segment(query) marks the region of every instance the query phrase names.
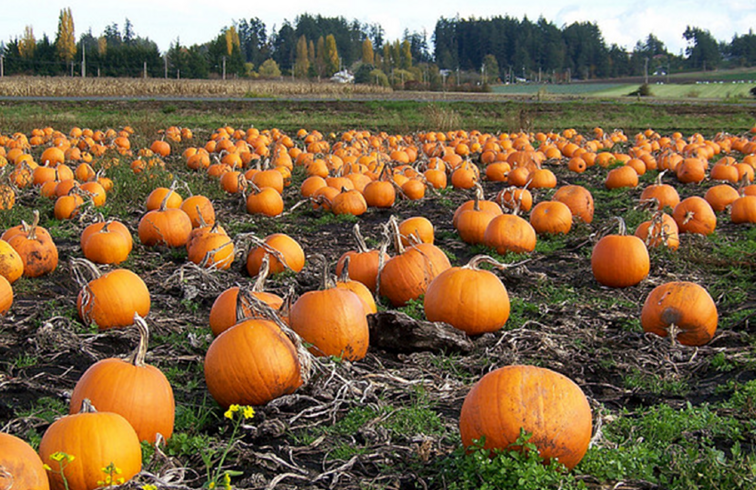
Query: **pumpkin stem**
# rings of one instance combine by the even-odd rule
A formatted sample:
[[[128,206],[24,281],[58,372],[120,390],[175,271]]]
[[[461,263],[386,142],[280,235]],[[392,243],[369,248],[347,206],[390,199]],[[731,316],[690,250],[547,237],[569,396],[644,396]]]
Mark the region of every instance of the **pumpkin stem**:
[[[355,224],[352,230],[353,236],[357,244],[357,249],[359,253],[369,252],[370,250],[367,245],[363,235],[362,235],[359,227],[359,223],[355,223]]]
[[[490,265],[500,270],[506,270],[524,265],[532,260],[531,258],[526,259],[517,263],[507,264],[502,263],[487,255],[483,254],[480,254],[473,257],[463,268],[468,269],[478,270],[480,269],[479,265],[485,263]]]
[[[344,259],[341,275],[337,278],[337,282],[341,283],[345,283],[350,281],[349,272],[349,267],[351,256],[347,255]]]
[[[134,315],[134,322],[139,331],[140,336],[138,346],[129,358],[129,362],[136,367],[142,367],[144,366],[150,337],[149,328],[145,320],[136,312]]]
[[[86,398],[84,398],[82,402],[82,405],[80,410],[79,413],[96,413],[97,411],[90,399]]]
[[[32,223],[29,227],[27,233],[27,239],[32,240],[36,240],[37,236],[36,235],[36,230],[39,223],[40,216],[39,211],[35,209],[33,212],[33,219]]]
[[[322,263],[321,281],[321,285],[320,289],[323,290],[330,289],[335,287],[335,283],[330,273],[329,263],[325,256],[321,254],[313,254],[312,258]]]
[[[84,258],[79,258],[73,257],[69,259],[71,273],[74,280],[80,288],[86,287],[88,283],[95,279],[99,278],[102,274],[101,272],[94,263]],[[92,279],[87,279],[84,272],[88,272]]]
[[[401,255],[405,250],[404,246],[401,241],[401,234],[399,228],[398,220],[394,214],[389,219],[388,223],[385,227],[385,231],[386,235],[390,237],[389,240],[393,239],[395,248],[397,255]]]
[[[254,283],[252,287],[251,291],[256,292],[260,292],[264,291],[264,285],[267,278],[269,274],[270,268],[270,261],[269,256],[267,254],[263,256],[258,274]]]
[[[196,205],[195,208],[196,209],[199,222],[199,227],[202,228],[207,227],[208,225],[203,216],[199,205]]]

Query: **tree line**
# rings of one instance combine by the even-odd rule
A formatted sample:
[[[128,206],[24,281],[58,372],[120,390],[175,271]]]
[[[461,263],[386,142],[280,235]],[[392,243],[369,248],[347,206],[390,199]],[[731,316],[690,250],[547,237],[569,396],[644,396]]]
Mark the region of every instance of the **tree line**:
[[[150,38],[137,36],[128,18],[122,28],[113,22],[98,36],[89,31],[75,38],[73,17],[69,8],[60,12],[58,30],[54,40],[45,35],[36,40],[32,26],[26,26],[22,35],[2,44],[2,74],[191,78],[224,78],[228,77],[269,78],[282,77],[324,79],[343,69],[352,71],[356,83],[372,83],[404,88],[438,89],[448,84],[482,87],[495,82],[544,81],[556,82],[646,75],[693,70],[756,66],[756,36],[751,32],[734,36],[730,42],[716,40],[707,30],[689,26],[682,35],[688,45],[684,53],[674,54],[652,33],[629,51],[615,44],[607,45],[597,24],[579,21],[559,28],[542,17],[535,22],[506,16],[486,18],[439,18],[432,34],[405,31],[401,39],[387,40],[381,26],[338,17],[303,14],[270,32],[259,18],[236,20],[208,42],[185,47],[177,38],[164,54]]]

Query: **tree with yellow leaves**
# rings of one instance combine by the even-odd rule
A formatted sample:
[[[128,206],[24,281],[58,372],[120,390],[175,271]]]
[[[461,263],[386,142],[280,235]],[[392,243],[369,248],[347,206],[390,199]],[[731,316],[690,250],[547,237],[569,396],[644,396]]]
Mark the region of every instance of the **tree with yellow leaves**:
[[[310,66],[310,62],[308,58],[308,43],[306,38],[303,34],[296,43],[296,54],[294,66],[294,76],[297,78],[306,78],[308,74]]]
[[[362,43],[362,63],[369,65],[375,65],[374,58],[374,54],[373,45],[370,39],[366,38]]]
[[[233,54],[235,46],[240,51],[240,41],[238,33],[234,25],[227,29],[225,33],[226,47],[227,53],[229,56]]]
[[[340,68],[340,62],[335,38],[333,34],[328,34],[325,40],[325,72],[327,76],[330,76],[337,72]]]
[[[55,44],[58,55],[61,59],[67,63],[72,62],[77,50],[74,32],[74,25],[70,7],[60,11],[57,36]]]
[[[18,46],[19,54],[23,57],[29,59],[33,58],[36,47],[36,40],[33,31],[32,26],[27,25],[24,30],[24,34],[18,42]]]

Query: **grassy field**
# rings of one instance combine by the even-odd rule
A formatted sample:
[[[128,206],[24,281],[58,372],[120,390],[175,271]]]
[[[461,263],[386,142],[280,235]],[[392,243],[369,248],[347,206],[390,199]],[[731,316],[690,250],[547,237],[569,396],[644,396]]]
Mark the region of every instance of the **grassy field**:
[[[687,84],[655,82],[650,84],[651,95],[654,99],[691,101],[696,99],[735,101],[744,101],[755,100],[749,91],[756,85],[756,81],[749,83],[722,80],[717,82],[707,82]],[[574,83],[572,84],[528,84],[498,85],[491,88],[495,93],[511,95],[531,95],[546,99],[550,96],[561,96],[609,98],[616,98],[620,99],[628,97],[639,88],[639,84],[599,83]]]

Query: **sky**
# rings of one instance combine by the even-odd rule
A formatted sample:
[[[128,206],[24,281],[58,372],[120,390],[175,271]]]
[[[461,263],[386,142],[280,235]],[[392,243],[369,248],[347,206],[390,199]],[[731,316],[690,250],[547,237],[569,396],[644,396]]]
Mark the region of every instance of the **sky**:
[[[317,2],[297,0],[281,0],[270,2],[247,2],[195,0],[135,0],[107,3],[78,0],[42,0],[30,8],[20,8],[9,0],[0,0],[0,6],[5,5],[0,16],[0,43],[22,36],[25,26],[30,25],[37,39],[46,33],[51,40],[55,38],[60,10],[67,7],[71,8],[77,38],[89,29],[95,37],[102,34],[106,26],[116,23],[122,31],[126,18],[130,20],[136,35],[152,39],[163,53],[177,40],[184,46],[208,42],[236,20],[258,17],[265,23],[269,36],[274,27],[277,31],[286,19],[293,23],[298,15],[305,13],[330,17],[342,16],[348,21],[357,20],[362,23],[381,24],[387,41],[400,40],[404,31],[427,33],[429,44],[437,20],[442,17],[483,18],[506,16],[536,22],[540,16],[560,28],[575,22],[592,22],[598,25],[607,46],[616,44],[629,50],[652,33],[664,43],[669,52],[680,55],[688,45],[682,35],[688,25],[708,30],[717,41],[730,42],[735,34],[745,34],[756,27],[756,2],[749,0],[706,1],[698,0],[618,0],[612,1],[584,0],[577,2],[558,0],[523,1],[499,0],[468,0],[464,2],[444,0],[384,0],[376,2],[321,0]]]

